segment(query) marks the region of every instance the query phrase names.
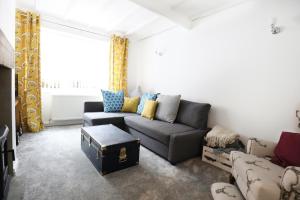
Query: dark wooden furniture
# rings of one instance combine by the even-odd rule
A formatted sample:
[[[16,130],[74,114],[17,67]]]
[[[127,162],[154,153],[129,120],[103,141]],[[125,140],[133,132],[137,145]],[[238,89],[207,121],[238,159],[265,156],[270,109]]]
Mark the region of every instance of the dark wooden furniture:
[[[13,150],[16,147],[14,127],[15,125],[15,113],[12,108],[15,103],[15,89],[14,80],[15,72],[14,67],[15,69],[15,63],[14,56],[15,52],[13,47],[7,39],[4,33],[0,29],[0,126],[5,124],[8,126],[9,130],[7,138],[7,146],[11,153],[8,154],[8,170],[10,175],[14,174],[13,164],[13,160],[14,156]]]
[[[9,178],[10,178],[8,174],[8,151],[7,138],[9,131],[8,127],[3,125],[1,125],[0,128],[0,152],[1,150],[0,157],[0,199],[6,199],[8,191],[9,185]]]
[[[10,175],[14,174],[13,164],[14,158],[15,139],[13,129],[14,131],[15,114],[12,108],[13,108],[15,101],[14,95],[15,91],[13,78],[15,74],[14,73],[15,63],[14,56],[15,52],[13,47],[4,34],[0,28],[0,152],[1,150],[0,157],[0,200],[5,199],[7,195],[9,186]]]
[[[83,127],[81,130],[81,148],[82,150],[90,160],[96,169],[103,175],[114,171],[119,170],[138,164],[139,160],[139,153],[140,141],[136,138],[124,131],[120,129],[113,125],[109,124],[110,125],[103,125],[87,127]]]
[[[19,137],[23,134],[22,125],[22,119],[21,106],[21,102],[19,97],[16,97],[15,104],[16,126],[16,145],[20,144],[19,143]]]

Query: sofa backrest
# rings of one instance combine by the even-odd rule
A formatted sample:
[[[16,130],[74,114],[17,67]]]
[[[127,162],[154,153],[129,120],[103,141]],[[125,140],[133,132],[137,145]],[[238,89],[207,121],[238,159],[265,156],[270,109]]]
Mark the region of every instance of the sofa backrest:
[[[181,100],[180,102],[179,109],[177,115],[176,122],[180,123],[199,129],[205,129],[207,128],[208,116],[211,106],[210,104],[204,103],[198,103],[185,100]]]

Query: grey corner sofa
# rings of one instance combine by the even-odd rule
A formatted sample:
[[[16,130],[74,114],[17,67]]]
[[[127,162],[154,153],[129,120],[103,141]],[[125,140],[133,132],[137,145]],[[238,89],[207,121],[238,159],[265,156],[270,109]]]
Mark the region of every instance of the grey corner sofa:
[[[167,160],[172,164],[180,162],[196,156],[200,156],[202,152],[202,146],[204,137],[209,130],[207,127],[208,116],[211,106],[210,104],[198,103],[182,100],[181,99],[177,117],[175,123],[170,123],[158,120],[150,120],[140,116],[140,115],[133,113],[104,113],[103,102],[85,102],[84,106],[83,125],[86,126],[92,126],[106,124],[112,124],[120,128],[137,137],[141,140],[141,144]]]

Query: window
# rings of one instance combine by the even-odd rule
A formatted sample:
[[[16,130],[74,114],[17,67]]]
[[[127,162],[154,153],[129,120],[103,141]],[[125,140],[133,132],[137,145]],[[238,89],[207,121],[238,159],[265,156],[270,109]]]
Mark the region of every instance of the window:
[[[108,66],[109,58],[109,40],[97,39],[89,37],[80,36],[77,34],[45,27],[41,27],[41,71],[42,87],[43,91],[50,91],[55,93],[68,94],[99,94],[100,89],[105,89],[108,87],[109,65]]]

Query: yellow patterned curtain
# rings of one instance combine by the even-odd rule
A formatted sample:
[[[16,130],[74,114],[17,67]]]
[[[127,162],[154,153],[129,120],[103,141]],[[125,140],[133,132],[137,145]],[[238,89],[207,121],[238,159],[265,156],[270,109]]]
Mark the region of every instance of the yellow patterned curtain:
[[[123,90],[126,96],[127,94],[127,66],[128,46],[128,39],[114,35],[111,37],[110,46],[110,69],[109,84],[109,88],[112,90],[116,91]]]
[[[18,92],[21,102],[22,122],[23,130],[33,132],[38,132],[43,129],[41,114],[41,95],[40,72],[40,18],[37,14],[30,12],[25,12],[18,10],[16,12],[16,53],[15,57],[16,67],[16,72],[18,75]]]

